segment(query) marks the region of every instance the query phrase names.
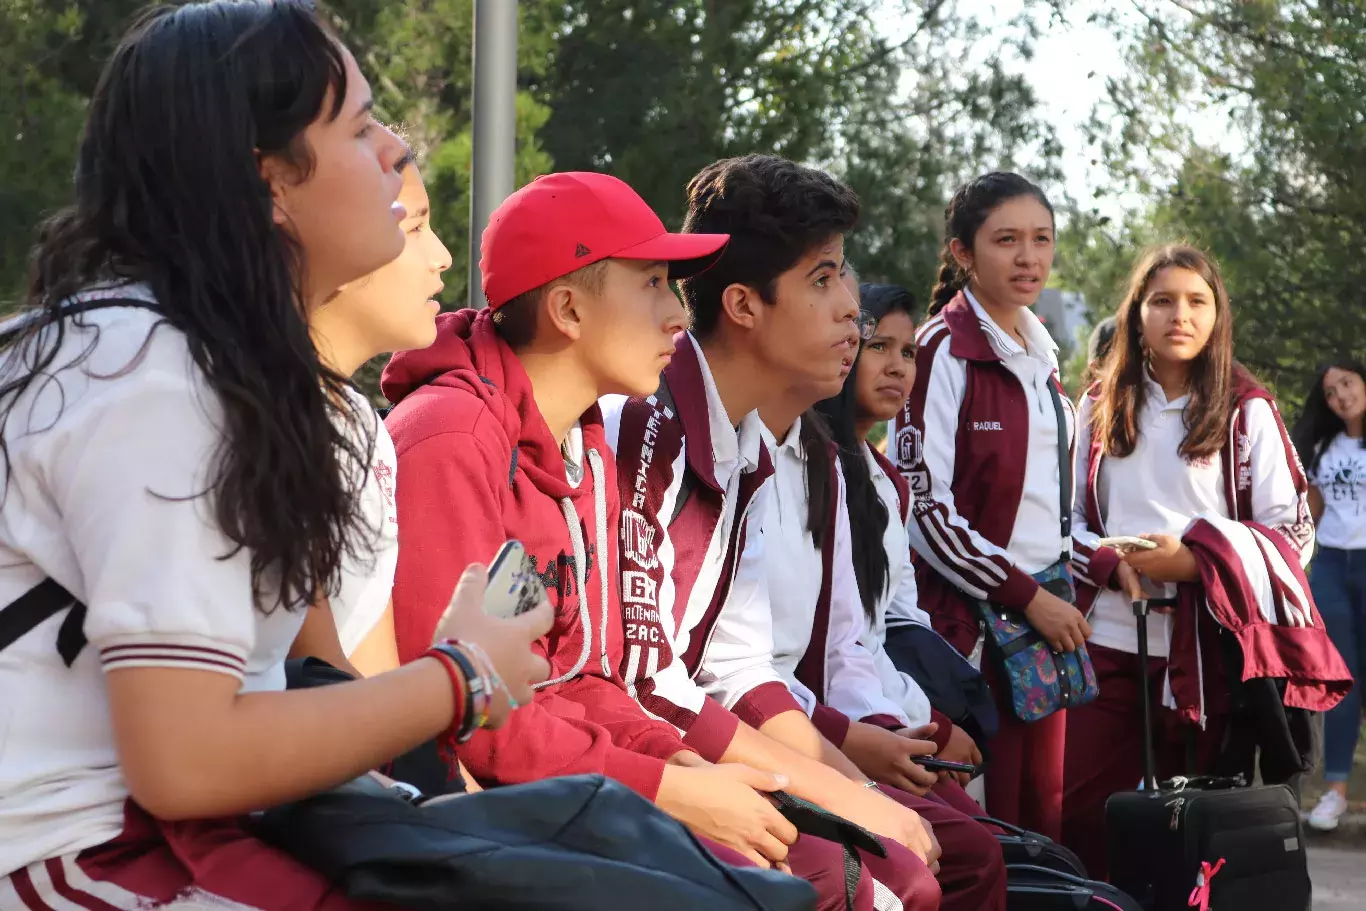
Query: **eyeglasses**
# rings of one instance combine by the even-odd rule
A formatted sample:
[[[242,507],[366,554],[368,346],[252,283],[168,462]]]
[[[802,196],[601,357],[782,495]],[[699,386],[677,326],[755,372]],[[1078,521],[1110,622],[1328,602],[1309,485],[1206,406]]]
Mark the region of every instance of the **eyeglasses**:
[[[878,322],[876,317],[866,311],[860,311],[855,320],[856,325],[859,331],[859,336],[862,341],[868,341],[874,336]]]

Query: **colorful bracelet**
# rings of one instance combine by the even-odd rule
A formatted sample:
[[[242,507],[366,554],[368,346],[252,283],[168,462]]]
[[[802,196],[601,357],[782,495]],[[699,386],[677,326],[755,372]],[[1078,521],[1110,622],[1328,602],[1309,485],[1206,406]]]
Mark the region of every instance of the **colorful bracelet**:
[[[477,671],[472,661],[453,640],[434,644],[427,653],[440,658],[454,678],[457,669],[464,678],[464,687],[466,694],[465,710],[462,714],[461,723],[453,726],[455,742],[460,744],[467,743],[475,731],[487,724],[491,699],[489,681]]]
[[[486,652],[477,643],[459,641],[458,645],[467,651],[481,666],[485,677],[489,684],[490,697],[499,691],[504,691],[509,703],[509,710],[519,708],[518,704],[509,691]]]

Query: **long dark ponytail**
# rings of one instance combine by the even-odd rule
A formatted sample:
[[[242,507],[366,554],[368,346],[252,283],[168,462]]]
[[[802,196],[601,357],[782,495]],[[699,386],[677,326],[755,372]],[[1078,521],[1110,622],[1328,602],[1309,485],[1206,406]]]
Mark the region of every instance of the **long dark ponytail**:
[[[338,590],[343,558],[360,550],[369,533],[357,497],[373,446],[374,414],[364,415],[345,393],[346,380],[321,365],[307,326],[302,293],[303,251],[287,232],[274,224],[271,192],[261,176],[258,158],[277,156],[308,174],[312,159],[303,132],[318,116],[337,117],[347,88],[345,54],[309,1],[215,2],[154,8],[137,19],[107,64],[89,106],[78,158],[74,204],[45,223],[34,251],[26,306],[35,318],[8,350],[0,393],[0,421],[10,421],[17,397],[49,374],[67,329],[59,307],[74,294],[95,283],[137,281],[150,286],[166,323],[183,333],[193,362],[222,407],[221,437],[206,488],[216,523],[236,549],[249,551],[255,604],[262,611],[302,604]],[[8,483],[9,441],[1,440]],[[89,357],[96,338],[74,362]]]
[[[852,557],[862,605],[870,621],[875,617],[878,601],[886,591],[890,572],[889,558],[882,542],[891,514],[877,491],[864,453],[865,441],[859,438],[856,427],[860,416],[857,403],[857,379],[859,364],[857,358],[840,393],[817,404],[814,408],[825,417],[831,437],[837,446],[845,484],[845,497],[850,520]],[[901,286],[865,283],[860,286],[861,310],[879,322],[891,312],[901,312],[913,318],[915,304],[909,292]]]
[[[1042,189],[1019,174],[1008,172],[991,172],[962,185],[955,192],[945,210],[943,247],[940,256],[940,268],[937,280],[930,293],[928,316],[934,316],[968,285],[969,275],[957,262],[951,251],[951,242],[955,240],[972,250],[975,236],[992,212],[1005,201],[1025,196],[1035,197],[1052,215],[1054,210]]]

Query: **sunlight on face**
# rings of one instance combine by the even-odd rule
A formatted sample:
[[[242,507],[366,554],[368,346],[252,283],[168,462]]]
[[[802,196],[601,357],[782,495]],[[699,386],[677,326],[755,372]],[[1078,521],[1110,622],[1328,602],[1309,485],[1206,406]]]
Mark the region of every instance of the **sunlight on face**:
[[[1032,194],[1005,200],[992,211],[976,234],[970,251],[956,240],[953,245],[954,256],[970,271],[975,292],[986,299],[982,302],[1002,306],[1029,307],[1036,303],[1049,277],[1054,257],[1054,226],[1052,213]]]
[[[839,392],[852,367],[858,344],[858,301],[845,279],[844,237],[837,235],[811,250],[775,281],[772,306],[759,306],[756,312],[756,326],[761,354],[768,364],[789,376],[792,385],[812,388],[816,400],[829,397]]]
[[[1198,357],[1209,341],[1217,319],[1218,309],[1215,291],[1198,273],[1186,268],[1171,266],[1158,271],[1147,284],[1140,306],[1141,338],[1154,361],[1170,363],[1187,363]]]
[[[1343,421],[1347,422],[1361,418],[1366,412],[1366,384],[1361,376],[1350,370],[1334,367],[1327,370],[1323,378],[1323,387],[1326,403],[1331,411]]]

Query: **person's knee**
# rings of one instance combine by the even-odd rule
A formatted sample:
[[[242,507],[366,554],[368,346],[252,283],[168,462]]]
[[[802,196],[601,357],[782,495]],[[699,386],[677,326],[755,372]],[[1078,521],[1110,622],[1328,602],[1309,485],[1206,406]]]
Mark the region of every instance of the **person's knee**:
[[[880,911],[939,911],[942,899],[941,886],[932,872],[913,855],[906,864],[897,864],[892,883],[883,882],[883,877],[874,878],[870,883],[870,904],[855,904],[858,908],[867,907]]]
[[[873,882],[861,882],[858,908],[873,908],[881,911],[885,908],[913,911],[936,911],[940,908],[941,888],[935,876],[917,856],[903,846],[883,839],[883,844],[887,851],[887,858],[872,859],[866,854],[861,855],[867,862],[865,872]]]

